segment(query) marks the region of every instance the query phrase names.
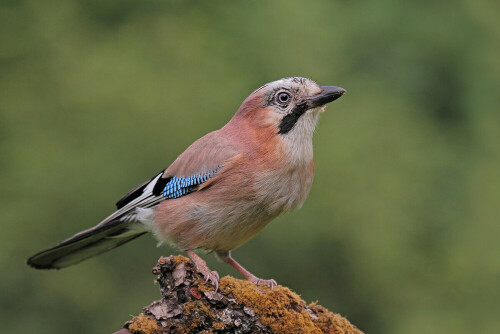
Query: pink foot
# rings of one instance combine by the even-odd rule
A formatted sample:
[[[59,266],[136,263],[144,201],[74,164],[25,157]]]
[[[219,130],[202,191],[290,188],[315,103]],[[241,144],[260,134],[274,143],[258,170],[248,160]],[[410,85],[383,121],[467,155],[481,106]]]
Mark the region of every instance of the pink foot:
[[[205,279],[205,283],[209,281],[210,281],[211,284],[215,286],[215,290],[216,292],[218,291],[218,287],[219,275],[217,272],[218,271],[211,271],[207,268],[204,268],[207,270],[204,270],[200,268],[198,268],[198,269]]]
[[[254,276],[254,277],[249,278],[250,281],[258,286],[262,285],[267,286],[268,286],[272,291],[274,287],[277,286],[277,282],[273,279],[266,280],[262,279],[260,279]]]
[[[211,284],[215,286],[215,291],[219,290],[218,289],[219,274],[215,271],[211,271],[208,267],[205,261],[200,257],[192,250],[186,250],[186,252],[191,259],[192,259],[196,266],[198,270],[203,276],[205,278],[205,282],[211,281],[210,282]]]

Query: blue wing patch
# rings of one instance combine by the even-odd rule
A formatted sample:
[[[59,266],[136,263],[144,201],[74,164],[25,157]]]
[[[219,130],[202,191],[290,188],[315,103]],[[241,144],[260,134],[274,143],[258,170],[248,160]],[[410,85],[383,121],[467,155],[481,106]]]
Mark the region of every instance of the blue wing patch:
[[[190,177],[172,177],[162,190],[159,196],[171,199],[178,198],[194,191],[197,186],[205,182],[216,174],[220,169],[218,166],[214,171],[191,175]]]

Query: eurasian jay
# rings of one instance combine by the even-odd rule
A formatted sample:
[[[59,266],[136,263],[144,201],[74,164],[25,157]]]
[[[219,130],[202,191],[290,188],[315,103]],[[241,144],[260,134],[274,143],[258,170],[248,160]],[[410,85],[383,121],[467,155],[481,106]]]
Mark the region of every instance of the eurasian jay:
[[[207,134],[193,143],[166,169],[132,190],[116,203],[117,210],[93,228],[78,233],[55,246],[34,255],[28,259],[28,265],[40,269],[57,269],[69,266],[117,247],[150,231],[162,242],[169,240],[187,253],[204,277],[217,287],[219,275],[208,268],[206,262],[193,251],[199,249],[214,251],[221,260],[231,265],[244,276],[257,285],[276,286],[275,280],[259,279],[244,268],[231,257],[231,251],[248,241],[277,216],[301,206],[309,193],[313,180],[314,171],[312,138],[320,113],[324,111],[326,104],[335,100],[346,92],[343,88],[332,86],[320,86],[310,79],[298,77],[291,77],[269,83],[257,89],[244,101],[230,121],[220,129]]]

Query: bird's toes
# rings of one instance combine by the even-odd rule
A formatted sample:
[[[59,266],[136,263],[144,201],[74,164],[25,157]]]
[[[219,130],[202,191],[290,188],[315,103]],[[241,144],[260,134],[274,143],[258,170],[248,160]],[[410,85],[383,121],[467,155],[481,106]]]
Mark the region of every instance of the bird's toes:
[[[269,280],[262,279],[257,279],[251,281],[258,286],[262,286],[261,285],[269,287],[272,291],[274,287],[278,285],[276,281],[273,279],[267,279]]]
[[[219,275],[217,272],[218,271],[209,271],[203,274],[205,281],[205,283],[210,281],[211,284],[214,285],[215,289],[215,291],[218,291],[218,287]]]

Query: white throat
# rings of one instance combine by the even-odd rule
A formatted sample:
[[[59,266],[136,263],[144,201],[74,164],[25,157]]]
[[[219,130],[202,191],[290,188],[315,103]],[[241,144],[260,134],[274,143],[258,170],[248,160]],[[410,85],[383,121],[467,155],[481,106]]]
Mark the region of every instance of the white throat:
[[[289,156],[291,161],[296,164],[302,164],[309,163],[313,158],[313,147],[312,138],[318,121],[321,108],[317,108],[306,111],[305,115],[302,115],[293,128],[286,134],[282,137],[284,142],[286,151]]]

